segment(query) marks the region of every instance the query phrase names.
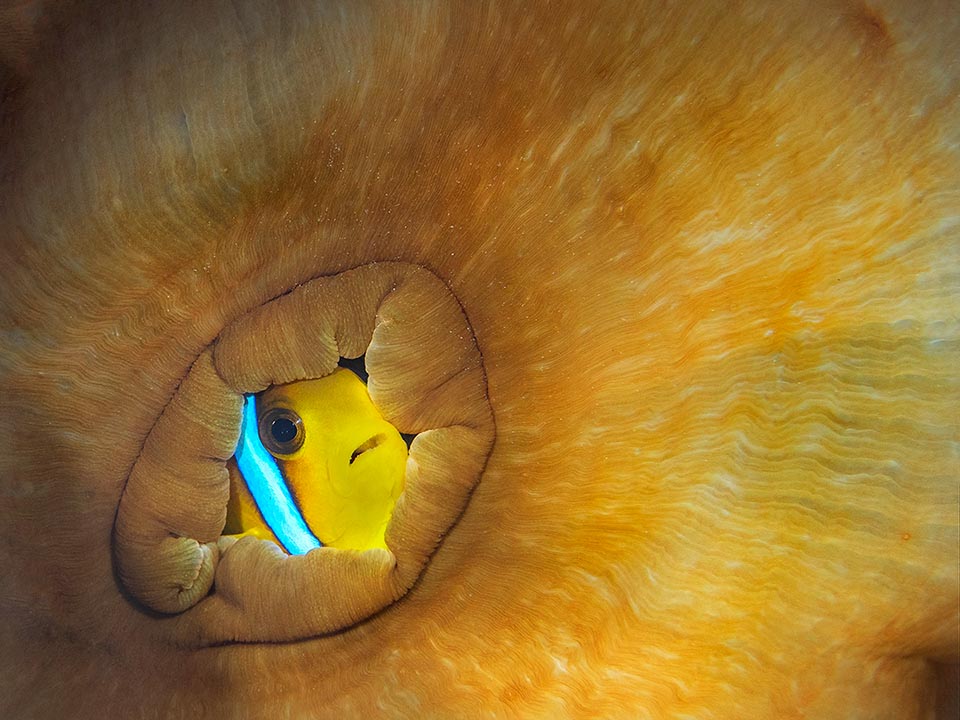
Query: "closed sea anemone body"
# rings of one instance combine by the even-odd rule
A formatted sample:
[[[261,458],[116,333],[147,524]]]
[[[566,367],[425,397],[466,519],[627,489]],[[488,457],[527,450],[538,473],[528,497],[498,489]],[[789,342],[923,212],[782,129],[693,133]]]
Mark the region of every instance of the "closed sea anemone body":
[[[561,2],[259,3],[7,3],[0,14],[0,714],[4,717],[583,718],[925,718],[955,713],[960,627],[960,458],[960,113],[960,18],[951,2]],[[382,540],[289,554],[269,537],[228,532],[228,505],[245,401],[333,376],[346,361],[364,362],[370,403],[410,449],[395,444],[404,482],[390,489]]]

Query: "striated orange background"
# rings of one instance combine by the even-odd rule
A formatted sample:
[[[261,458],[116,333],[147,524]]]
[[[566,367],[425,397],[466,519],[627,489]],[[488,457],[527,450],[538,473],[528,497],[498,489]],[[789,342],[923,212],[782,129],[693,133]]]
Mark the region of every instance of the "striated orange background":
[[[832,718],[930,718],[938,701],[949,718],[960,656],[960,133],[960,19],[952,2],[564,2],[263,3],[73,3],[48,9],[15,2],[1,13],[0,284],[0,715],[5,717]],[[291,644],[240,645],[188,651],[169,641],[168,624],[124,596],[113,571],[111,535],[119,495],[149,430],[192,363],[230,321],[310,278],[385,259],[423,265],[443,280],[462,303],[482,354],[497,431],[492,456],[468,507],[411,593],[373,619],[342,633]]]

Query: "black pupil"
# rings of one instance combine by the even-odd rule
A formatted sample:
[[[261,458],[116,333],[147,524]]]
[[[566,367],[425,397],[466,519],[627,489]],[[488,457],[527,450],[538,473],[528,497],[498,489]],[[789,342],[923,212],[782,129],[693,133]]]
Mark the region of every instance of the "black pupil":
[[[271,423],[270,431],[274,440],[279,443],[287,443],[291,441],[296,437],[297,431],[296,424],[291,420],[287,418],[278,418]]]

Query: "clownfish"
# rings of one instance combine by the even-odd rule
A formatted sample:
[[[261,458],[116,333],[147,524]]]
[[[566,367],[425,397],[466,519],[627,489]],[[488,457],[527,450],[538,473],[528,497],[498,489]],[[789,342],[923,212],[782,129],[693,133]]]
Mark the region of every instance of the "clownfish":
[[[386,548],[384,534],[404,484],[407,444],[396,428],[384,419],[371,400],[364,382],[353,371],[341,367],[323,378],[301,381],[271,387],[259,394],[244,396],[240,437],[235,455],[230,464],[230,494],[224,535],[254,536],[276,542],[290,554],[302,554],[321,546],[359,550]]]

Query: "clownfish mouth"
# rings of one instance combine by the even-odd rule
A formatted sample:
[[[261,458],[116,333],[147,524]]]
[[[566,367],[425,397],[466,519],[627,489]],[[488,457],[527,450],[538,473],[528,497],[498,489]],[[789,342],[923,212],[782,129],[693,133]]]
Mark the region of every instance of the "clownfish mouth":
[[[172,641],[189,646],[288,641],[341,631],[386,608],[405,594],[419,578],[440,541],[462,513],[483,470],[495,436],[480,350],[459,302],[439,279],[420,267],[397,263],[365,265],[334,276],[316,278],[257,308],[231,325],[198,357],[152,429],[125,485],[114,528],[114,554],[120,582],[139,605],[171,617]],[[435,349],[427,363],[408,350],[426,343]]]

